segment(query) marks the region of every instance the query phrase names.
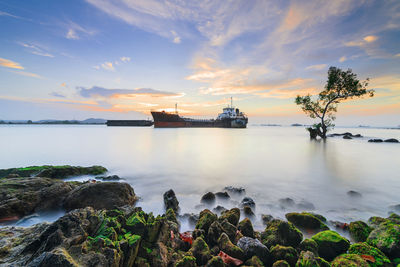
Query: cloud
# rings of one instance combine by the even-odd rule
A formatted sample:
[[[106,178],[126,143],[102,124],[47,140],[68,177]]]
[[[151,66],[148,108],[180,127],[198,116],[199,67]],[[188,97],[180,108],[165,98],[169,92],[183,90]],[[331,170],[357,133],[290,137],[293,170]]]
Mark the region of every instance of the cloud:
[[[370,43],[375,41],[379,38],[376,36],[370,35],[365,37],[362,39],[368,43]]]
[[[348,46],[357,46],[361,47],[367,45],[369,43],[375,42],[378,38],[377,36],[371,35],[367,35],[369,36],[365,36],[362,40],[351,41],[346,43],[345,45]]]
[[[129,57],[122,57],[119,59],[123,62],[127,62],[131,61],[131,58]]]
[[[39,45],[30,44],[28,43],[18,42],[18,44],[28,49],[29,52],[33,54],[46,57],[50,57],[52,58],[55,56],[45,51],[46,49],[42,48],[44,47],[39,47]]]
[[[48,95],[60,98],[65,98],[67,97],[57,92],[52,92]]]
[[[339,62],[341,62],[341,63],[346,61],[347,59],[347,57],[346,56],[342,56],[341,58],[340,56]]]
[[[396,57],[400,57],[400,53],[399,53],[394,56]]]
[[[30,77],[42,79],[42,77],[40,75],[33,73],[22,71],[16,71],[10,70],[10,72],[20,75],[28,77]]]
[[[124,89],[108,89],[100,87],[94,86],[91,88],[77,87],[79,95],[86,98],[96,97],[113,98],[131,98],[137,96],[142,96],[147,95],[145,96],[160,97],[180,97],[184,95],[181,93],[175,93],[157,90],[149,88]]]
[[[172,30],[171,33],[173,37],[173,43],[179,44],[180,42],[181,44],[181,39],[176,32]]]
[[[66,36],[64,36],[68,39],[72,39],[75,40],[79,39],[79,37],[74,29],[69,29],[67,32]]]
[[[115,71],[115,66],[123,63],[127,63],[131,61],[131,58],[129,57],[123,56],[122,58],[121,56],[119,60],[115,60],[114,63],[110,61],[105,62],[99,65],[92,67],[98,70],[102,68],[102,69],[110,71]]]
[[[96,32],[96,31],[85,28],[76,23],[72,22],[69,22],[66,27],[67,27],[67,31],[65,35],[65,38],[72,40],[76,40],[81,39],[82,36],[91,36],[97,33]]]
[[[115,71],[115,69],[112,62],[107,62],[103,63],[100,65],[103,69],[111,71]]]
[[[317,64],[319,65],[314,65],[306,67],[306,70],[322,70],[326,68],[327,66],[327,64]]]
[[[22,67],[19,63],[15,62],[12,61],[7,59],[1,58],[0,59],[0,66],[8,68],[17,69],[24,69],[24,67]]]

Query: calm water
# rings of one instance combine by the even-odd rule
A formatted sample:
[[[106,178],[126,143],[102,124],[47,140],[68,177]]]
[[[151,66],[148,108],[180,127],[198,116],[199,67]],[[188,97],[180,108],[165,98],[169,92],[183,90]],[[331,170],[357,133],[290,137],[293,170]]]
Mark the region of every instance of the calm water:
[[[133,186],[135,191],[142,199],[138,204],[148,211],[163,213],[162,193],[171,188],[176,192],[182,212],[198,212],[204,207],[197,207],[203,194],[209,191],[218,192],[228,185],[245,187],[247,196],[253,197],[256,203],[256,214],[271,214],[278,217],[283,217],[285,213],[296,208],[282,209],[279,204],[278,199],[290,197],[297,203],[304,201],[313,203],[317,212],[325,215],[328,219],[346,221],[357,219],[366,219],[373,215],[387,215],[389,205],[400,204],[400,144],[378,143],[367,143],[368,137],[400,139],[400,130],[371,129],[365,128],[350,129],[338,128],[333,132],[343,132],[347,131],[363,134],[365,138],[349,140],[338,138],[330,138],[326,143],[310,141],[303,127],[261,127],[251,126],[247,129],[175,129],[129,128],[98,126],[71,126],[0,126],[0,168],[50,164],[66,164],[86,166],[93,165],[102,165],[108,168],[111,174],[117,174]],[[26,225],[43,219],[54,220],[62,213],[45,214],[40,218],[26,220],[22,225]],[[346,195],[347,190],[354,190],[361,193],[363,197],[354,199]],[[238,204],[233,201],[221,204],[228,208]],[[243,197],[232,198],[239,202]]]

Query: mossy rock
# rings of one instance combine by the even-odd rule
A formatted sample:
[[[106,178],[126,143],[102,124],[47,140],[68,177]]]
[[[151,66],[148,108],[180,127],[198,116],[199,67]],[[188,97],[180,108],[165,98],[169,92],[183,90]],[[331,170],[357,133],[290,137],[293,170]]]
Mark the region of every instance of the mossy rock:
[[[244,259],[244,253],[242,249],[232,243],[229,238],[225,233],[222,233],[219,239],[218,240],[218,245],[220,249],[221,250],[230,256],[238,259],[243,261]]]
[[[192,256],[184,256],[182,259],[177,262],[175,266],[178,267],[196,267],[196,258]]]
[[[318,254],[323,258],[328,261],[332,260],[337,256],[341,254],[346,252],[350,245],[350,242],[345,238],[341,236],[335,231],[328,230],[316,234],[312,238],[318,245]]]
[[[254,231],[252,223],[250,219],[249,218],[245,218],[240,222],[238,226],[238,230],[244,235],[242,236],[247,236],[253,238],[254,238]]]
[[[272,266],[273,267],[290,267],[289,263],[287,261],[283,260],[279,260],[275,262],[274,262]]]
[[[394,224],[389,221],[385,221],[387,222],[382,223],[375,229],[371,232],[367,240],[367,243],[378,248],[387,256],[391,259],[400,258],[400,225]]]
[[[321,258],[316,256],[313,252],[309,251],[302,251],[297,261],[295,266],[298,267],[330,267],[330,265],[328,262]]]
[[[384,266],[390,266],[390,260],[386,257],[384,253],[382,252],[377,248],[369,245],[365,242],[361,243],[356,243],[351,245],[348,252],[349,254],[366,255],[372,256],[375,260],[375,262],[369,262],[369,265],[373,267]]]
[[[388,216],[387,220],[391,221],[391,222],[396,224],[400,224],[400,215],[399,215],[395,213],[391,213],[389,217]]]
[[[196,259],[196,263],[199,265],[205,265],[212,257],[208,246],[204,239],[200,237],[199,237],[197,238],[196,238],[192,245],[192,247],[189,251]]]
[[[354,221],[356,222],[351,222],[349,225],[349,231],[350,235],[354,240],[356,242],[362,242],[366,241],[369,235],[372,230],[372,228],[368,226],[365,222],[359,221]]]
[[[226,219],[228,220],[228,222],[235,226],[237,226],[239,222],[240,216],[240,209],[238,208],[235,208],[222,212],[221,216],[217,219],[221,222]]]
[[[288,262],[291,266],[294,266],[296,264],[298,257],[298,252],[292,247],[288,247],[279,245],[275,245],[270,251],[271,255],[274,262],[280,260],[284,260]]]
[[[207,267],[225,267],[227,266],[223,261],[221,257],[217,256],[213,256],[208,262],[206,266]]]
[[[174,222],[178,224],[178,222],[175,211],[171,208],[167,209],[167,210],[165,214],[166,219],[170,221]]]
[[[318,256],[318,244],[312,239],[305,239],[299,244],[298,249],[298,251],[308,251],[312,252],[315,256]]]
[[[378,227],[380,224],[387,221],[387,219],[380,217],[377,216],[373,216],[368,219],[368,223],[374,228]]]
[[[337,257],[332,261],[331,266],[334,267],[369,267],[369,265],[360,255],[352,254],[344,254]]]
[[[264,267],[264,265],[260,259],[256,256],[251,257],[253,258],[248,259],[245,263],[246,265],[256,267]]]
[[[235,242],[235,239],[237,231],[237,227],[230,223],[229,222],[229,221],[225,219],[220,223],[222,228],[223,232],[227,234],[229,238],[232,242]]]
[[[302,240],[303,236],[301,232],[290,222],[288,222],[276,219],[274,219],[268,223],[265,231],[261,233],[261,239],[263,244],[270,248],[276,245],[288,246],[297,247]]]
[[[292,212],[293,213],[288,213],[285,215],[286,219],[298,227],[309,230],[313,230],[320,231],[329,230],[329,227],[315,215],[311,213],[305,212],[300,213]]]
[[[210,210],[206,209],[202,211],[201,211],[198,222],[197,223],[195,228],[197,229],[201,229],[205,231],[207,233],[209,228],[213,222],[217,220],[218,219],[217,215],[211,212]]]
[[[135,261],[135,266],[146,267],[151,267],[147,260],[146,259],[141,257],[137,257]]]

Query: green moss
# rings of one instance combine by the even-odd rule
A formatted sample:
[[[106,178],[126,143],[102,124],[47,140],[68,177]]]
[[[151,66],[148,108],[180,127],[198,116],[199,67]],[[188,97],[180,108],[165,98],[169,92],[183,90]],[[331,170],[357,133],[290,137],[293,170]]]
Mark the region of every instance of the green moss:
[[[349,226],[349,231],[352,238],[357,242],[365,242],[368,237],[368,236],[372,230],[372,228],[370,227],[365,223],[361,221],[354,221],[356,222],[351,222]]]
[[[387,221],[382,223],[373,231],[372,231],[367,240],[367,243],[378,248],[383,252],[390,257],[395,255],[397,253],[393,250],[400,242],[400,225]]]
[[[291,266],[294,266],[296,262],[298,257],[298,253],[297,252],[293,247],[288,247],[279,245],[275,245],[270,251],[271,255],[274,261],[283,260],[287,261]]]
[[[318,243],[320,241],[327,241],[336,243],[345,240],[345,239],[336,232],[331,230],[326,230],[328,231],[325,231],[318,233],[311,238]]]
[[[192,256],[186,256],[184,257],[180,260],[177,262],[175,266],[178,267],[195,267],[196,265],[196,258]]]
[[[318,245],[318,255],[325,259],[329,261],[341,254],[346,252],[350,245],[350,243],[348,240],[341,236],[335,231],[328,230],[316,234],[312,238]]]
[[[280,244],[278,245],[297,247],[303,238],[302,234],[292,223],[276,219],[274,219],[268,223],[266,229],[261,234],[262,243],[269,248],[275,245]]]
[[[300,227],[305,229],[322,230],[329,230],[329,227],[320,219],[325,219],[324,217],[314,214],[306,212],[299,213],[293,212],[294,213],[289,213],[285,215],[288,221],[289,221],[295,225],[295,226]]]
[[[283,260],[279,260],[275,262],[274,263],[272,266],[273,267],[290,267],[289,263],[287,261]]]
[[[369,262],[369,265],[373,267],[384,266],[388,264],[390,264],[390,260],[385,256],[383,252],[382,252],[377,248],[373,247],[364,242],[365,243],[360,243],[352,244],[350,247],[348,252],[351,254],[364,255],[369,255],[375,258],[375,262]]]
[[[212,223],[217,220],[218,216],[210,211],[211,210],[205,209],[200,214],[200,216],[195,228],[205,230],[203,231],[208,232],[208,230]]]
[[[332,267],[345,267],[343,266],[352,267],[369,267],[369,265],[361,256],[354,254],[344,254],[335,258],[333,262],[331,264]]]

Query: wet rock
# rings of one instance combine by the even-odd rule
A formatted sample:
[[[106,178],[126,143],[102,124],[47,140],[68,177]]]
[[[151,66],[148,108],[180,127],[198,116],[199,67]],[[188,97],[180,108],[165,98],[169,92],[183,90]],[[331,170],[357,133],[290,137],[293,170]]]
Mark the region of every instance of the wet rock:
[[[329,267],[331,266],[328,262],[323,259],[316,256],[313,252],[309,251],[301,251],[299,258],[296,264],[296,267]]]
[[[398,205],[393,205],[389,206],[389,210],[393,212],[397,212],[400,213],[400,204],[396,204]]]
[[[261,239],[263,244],[270,248],[273,246],[278,245],[297,247],[303,238],[302,234],[292,223],[276,219],[269,222],[264,232],[261,233]]]
[[[48,178],[34,177],[36,178],[5,178],[0,180],[0,219],[12,218],[16,219],[35,212],[40,211],[58,208],[60,207],[64,199],[73,189],[77,187],[80,183],[70,183]]]
[[[307,210],[312,211],[310,210],[315,210],[315,207],[313,203],[303,200],[302,201],[296,204],[296,208],[302,210]]]
[[[226,211],[228,210],[224,207],[219,205],[213,209],[213,212],[216,213],[221,214],[221,213]]]
[[[237,231],[237,227],[228,222],[227,218],[220,223],[224,233],[226,233],[231,241],[234,242],[235,240],[236,235]]]
[[[255,215],[250,206],[244,206],[243,208],[243,212],[245,216],[251,218],[255,217]]]
[[[211,205],[215,203],[216,199],[215,194],[211,192],[209,192],[204,195],[203,195],[201,199],[201,203]]]
[[[179,211],[179,202],[176,197],[175,192],[171,189],[166,192],[165,192],[163,196],[165,208],[167,211],[170,207],[171,208],[176,212]]]
[[[369,139],[368,142],[379,143],[383,142],[383,140],[381,139]]]
[[[19,178],[20,176],[21,175],[14,173],[10,173],[12,174],[9,174],[5,177],[8,178]]]
[[[254,238],[254,231],[253,226],[249,218],[245,218],[239,223],[238,230],[245,236],[249,237]]]
[[[223,232],[222,226],[221,225],[218,221],[214,221],[210,226],[208,230],[207,237],[208,244],[213,245],[217,244],[218,239],[219,237]]]
[[[225,267],[227,266],[223,261],[221,257],[217,256],[213,256],[209,261],[206,266],[207,267]]]
[[[387,219],[377,216],[373,216],[368,219],[368,223],[374,228],[378,227],[381,223],[387,222]]]
[[[217,199],[226,200],[230,199],[230,194],[229,196],[228,192],[224,191],[226,192],[219,192],[215,193],[215,195]]]
[[[295,203],[293,199],[289,198],[282,198],[284,199],[279,199],[279,203],[281,208],[284,209],[291,208],[295,206]]]
[[[244,259],[244,253],[242,249],[232,243],[229,238],[225,233],[222,233],[218,240],[218,245],[220,249],[221,250],[226,253],[230,256],[232,257],[243,261]]]
[[[395,224],[399,224],[400,226],[400,215],[393,213],[391,213],[389,217],[388,216],[387,220]]]
[[[107,183],[90,183],[79,186],[69,193],[65,200],[64,199],[63,207],[68,211],[79,208],[83,208],[91,206],[95,209],[111,209],[126,205],[134,205],[137,199],[133,189],[129,184],[125,183],[113,182]]]
[[[227,191],[230,193],[236,194],[240,195],[245,193],[245,189],[242,187],[238,187],[228,186],[223,189]]]
[[[354,254],[344,254],[337,257],[332,261],[331,266],[333,267],[350,266],[365,267],[369,267],[369,265],[361,256]]]
[[[96,179],[106,181],[118,181],[122,179],[117,175],[112,175],[110,176],[98,176],[94,178]]]
[[[375,260],[374,264],[371,264],[371,266],[377,266],[375,267],[382,266],[390,266],[390,260],[386,257],[384,253],[382,252],[377,248],[371,246],[364,242],[365,243],[356,243],[351,245],[348,252],[350,254],[356,254],[361,256],[364,255],[371,256]]]
[[[175,267],[196,267],[196,258],[192,256],[184,256],[183,258],[176,263]]]
[[[240,238],[237,244],[238,247],[243,250],[244,254],[244,259],[247,260],[255,256],[257,256],[262,262],[264,264],[267,266],[270,262],[270,253],[269,249],[258,240],[253,238],[247,237],[243,237],[241,238]]]
[[[328,230],[318,233],[311,238],[318,244],[318,254],[323,258],[328,261],[333,260],[337,256],[341,254],[346,252],[350,245],[350,243],[348,240],[341,236],[335,231]]]
[[[329,221],[330,225],[331,223],[335,228],[347,231],[349,227],[349,224],[347,223],[342,222],[338,221]]]
[[[292,213],[288,213],[285,215],[288,221],[292,223],[296,226],[305,229],[320,231],[329,230],[329,227],[319,219],[317,217],[310,213],[305,212],[299,213],[294,212]]]
[[[238,208],[234,208],[227,211],[223,212],[222,213],[218,220],[222,222],[223,220],[227,219],[231,224],[235,226],[239,224],[238,223],[240,218],[240,211]]]
[[[352,137],[348,135],[344,135],[343,138],[344,139],[354,139]]]
[[[298,254],[296,250],[292,247],[288,247],[279,245],[275,245],[277,246],[272,247],[270,251],[273,262],[280,260],[284,260],[289,263],[290,266],[294,266],[296,263],[298,258]]]
[[[365,222],[359,221],[354,221],[356,222],[351,222],[349,225],[349,231],[350,235],[356,243],[357,242],[365,242],[369,235],[372,230]]]
[[[271,221],[274,219],[272,215],[266,214],[262,214],[261,217],[262,221],[265,226]]]
[[[70,267],[77,267],[80,265],[77,265],[69,254],[65,249],[61,248],[58,248],[50,252],[45,252],[31,262],[29,266],[54,267],[61,267],[65,266]]]
[[[188,251],[191,252],[196,259],[196,263],[199,265],[205,265],[212,257],[208,246],[204,239],[200,237],[198,237],[193,243],[192,248]]]
[[[308,251],[312,252],[315,256],[318,256],[318,244],[312,239],[305,239],[299,244],[298,249],[298,251]]]
[[[178,221],[175,213],[173,209],[171,208],[170,208],[166,211],[165,215],[167,220],[174,222],[178,224]]]
[[[399,141],[397,139],[391,138],[389,139],[384,140],[384,142],[393,143],[399,143]]]
[[[347,195],[351,197],[358,198],[362,197],[362,194],[356,191],[351,190],[347,192]]]
[[[249,197],[244,197],[246,198],[243,198],[240,205],[241,205],[241,207],[249,206],[251,208],[255,208],[255,203],[253,199]]]
[[[264,267],[264,264],[262,262],[257,256],[254,256],[252,257],[245,262],[246,267],[247,266],[260,267]]]
[[[197,223],[195,228],[197,229],[201,229],[205,231],[207,233],[212,223],[217,220],[218,216],[210,211],[211,210],[205,209],[200,213],[198,222]]]
[[[289,263],[287,261],[283,260],[279,260],[275,262],[274,262],[272,266],[273,267],[290,267]]]
[[[400,258],[400,225],[394,223],[390,221],[387,221],[380,224],[372,231],[368,237],[367,242],[369,244],[376,247],[382,251],[386,255],[391,259]]]

